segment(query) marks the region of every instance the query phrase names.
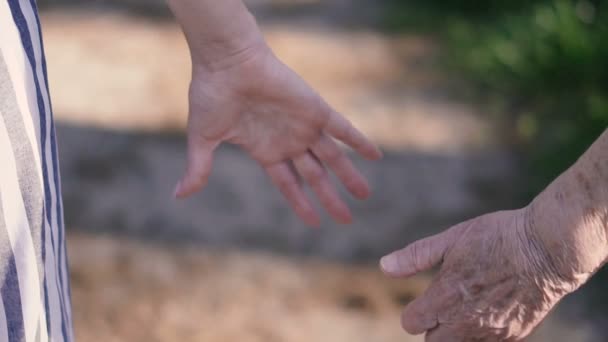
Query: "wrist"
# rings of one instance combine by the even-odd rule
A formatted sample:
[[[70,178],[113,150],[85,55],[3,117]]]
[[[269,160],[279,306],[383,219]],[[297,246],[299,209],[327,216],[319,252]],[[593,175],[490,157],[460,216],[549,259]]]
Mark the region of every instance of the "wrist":
[[[605,263],[608,257],[607,216],[606,210],[602,208],[602,200],[589,198],[573,190],[572,173],[570,169],[554,182],[538,196],[532,202],[526,209],[526,223],[528,231],[546,252],[553,267],[559,276],[579,285],[583,283]]]
[[[222,68],[226,60],[237,60],[245,56],[256,46],[265,45],[264,40],[254,17],[247,9],[241,0],[166,0],[183,30],[191,52],[193,65],[211,69]]]
[[[213,72],[225,70],[244,63],[261,55],[269,53],[270,50],[261,34],[253,32],[252,34],[240,35],[220,40],[220,38],[212,43],[207,42],[206,47],[201,47],[196,44],[189,43],[190,47],[193,71],[202,70],[208,72]]]
[[[599,138],[583,155],[576,163],[553,182],[531,203],[528,209],[532,228],[557,261],[575,276],[587,277],[592,274],[606,262],[608,257],[608,129]]]

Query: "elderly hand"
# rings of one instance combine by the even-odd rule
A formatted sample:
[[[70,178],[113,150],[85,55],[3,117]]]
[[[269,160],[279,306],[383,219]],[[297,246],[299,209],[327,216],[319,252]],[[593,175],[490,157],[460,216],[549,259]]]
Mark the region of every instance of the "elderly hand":
[[[340,140],[368,159],[377,159],[381,157],[380,151],[342,116],[334,110],[295,73],[277,59],[263,41],[238,51],[212,64],[194,65],[189,97],[190,107],[188,130],[188,164],[186,173],[176,188],[176,197],[186,197],[201,189],[207,181],[211,170],[214,150],[223,142],[237,144],[250,154],[265,170],[301,218],[310,225],[319,225],[319,218],[303,190],[301,180],[309,184],[322,204],[338,222],[347,223],[352,220],[350,212],[330,182],[326,167],[333,171],[350,192],[357,197],[363,199],[369,195],[370,189],[365,179],[356,169],[334,139]]]
[[[558,229],[550,230],[539,229],[534,225],[543,221],[530,207],[525,209],[492,213],[460,224],[438,235],[421,240],[382,259],[381,267],[387,274],[397,277],[407,277],[441,264],[439,273],[425,293],[407,306],[402,316],[402,327],[411,334],[427,333],[425,341],[434,342],[467,341],[520,341],[532,331],[562,297],[578,288],[600,265],[588,259],[589,265],[577,264],[588,251],[580,250],[577,257],[567,260],[565,250],[573,251],[573,239],[582,238],[571,234],[562,236]],[[538,234],[555,234],[555,236],[542,236]]]
[[[524,209],[492,213],[460,224],[438,235],[421,240],[382,259],[381,267],[387,274],[397,277],[407,277],[440,264],[439,272],[427,291],[407,306],[402,317],[402,324],[405,330],[413,334],[425,333],[428,342],[493,341],[519,341],[526,337],[564,296],[578,288],[592,276],[608,260],[608,129],[600,137],[576,163],[553,182]]]

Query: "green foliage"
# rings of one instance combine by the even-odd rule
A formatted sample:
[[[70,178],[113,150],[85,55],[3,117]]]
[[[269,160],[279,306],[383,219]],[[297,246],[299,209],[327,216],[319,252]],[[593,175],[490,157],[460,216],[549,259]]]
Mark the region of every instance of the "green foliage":
[[[468,20],[454,21],[445,36],[449,46],[450,66],[466,74],[489,90],[503,94],[521,103],[521,111],[509,114],[515,116],[515,131],[527,145],[533,173],[538,177],[533,191],[543,186],[575,160],[608,125],[608,16],[604,5],[587,1],[553,0],[538,3],[524,10],[501,15],[484,25]]]
[[[394,2],[387,20],[390,29],[408,29],[414,26],[438,33],[446,43],[444,59],[450,70],[477,84],[484,94],[510,102],[509,113],[504,114],[513,124],[513,133],[528,153],[532,174],[535,180],[530,188],[530,194],[535,193],[576,159],[608,125],[608,1],[568,0],[507,1],[499,0],[480,1],[470,0],[422,0],[410,2]]]
[[[461,66],[475,77],[499,89],[519,90],[531,95],[536,95],[549,92],[553,94],[571,90],[580,85],[593,88],[608,78],[605,60],[608,55],[608,45],[604,43],[608,35],[605,18],[596,18],[594,14],[587,14],[587,18],[583,20],[576,10],[576,6],[567,0],[557,0],[552,3],[540,5],[524,14],[508,15],[488,27],[482,27],[466,22],[455,24],[447,33],[452,52]],[[594,89],[580,89],[585,91]]]

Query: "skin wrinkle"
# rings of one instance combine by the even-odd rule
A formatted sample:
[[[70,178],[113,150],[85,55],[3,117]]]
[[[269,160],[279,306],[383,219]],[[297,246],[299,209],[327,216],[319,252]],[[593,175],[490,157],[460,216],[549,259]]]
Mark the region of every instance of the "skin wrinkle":
[[[514,307],[518,307],[519,301],[515,300],[519,297],[518,289],[516,285],[517,281],[512,277],[507,281],[506,281],[494,291],[490,292],[488,298],[486,299],[490,304],[491,310],[495,317],[500,317],[507,315],[514,310]],[[494,321],[494,326],[502,326],[508,320],[502,319],[498,319]],[[491,300],[498,297],[497,301]]]
[[[562,187],[567,188],[575,187],[581,189],[578,193],[576,200],[570,203],[553,205],[545,203],[540,211],[555,207],[553,218],[537,213],[533,215],[536,220],[540,220],[538,232],[545,237],[544,242],[548,250],[553,251],[561,250],[561,253],[554,253],[554,258],[561,273],[569,273],[571,278],[576,279],[595,270],[607,254],[606,226],[601,219],[602,213],[606,211],[605,202],[605,196],[601,196],[602,192],[591,188],[589,179],[596,176],[595,171],[583,177],[581,171],[569,173],[557,180],[558,189]],[[551,196],[541,194],[541,200],[545,200]],[[546,192],[556,191],[550,187]],[[580,167],[579,169],[587,170],[591,168]],[[548,232],[549,227],[556,232]],[[601,190],[603,186],[597,186]]]
[[[584,195],[587,195],[587,197],[590,201],[592,204],[594,201],[594,192],[591,186],[591,184],[589,180],[584,174],[580,172],[576,172],[576,174],[575,178],[579,185]]]
[[[471,250],[465,251],[465,255],[477,250],[488,250],[487,258],[483,258],[474,264],[446,263],[455,278],[461,277],[460,286],[466,286],[457,290],[461,303],[455,310],[453,304],[446,302],[445,306],[449,308],[440,321],[440,326],[449,326],[468,337],[465,341],[472,341],[471,337],[484,341],[494,341],[517,340],[518,334],[529,333],[540,320],[557,302],[564,295],[572,290],[576,286],[568,284],[574,279],[561,274],[552,254],[538,238],[535,229],[535,222],[530,210],[519,210],[514,216],[507,212],[500,213],[508,219],[498,221],[495,232],[500,233],[493,238],[477,235],[477,242],[468,241]],[[478,231],[485,232],[491,225],[487,218],[480,218],[478,225],[471,225],[471,235],[475,236]],[[514,248],[519,248],[522,258],[504,259],[504,255]],[[505,269],[519,269],[524,272],[503,274],[499,272]],[[504,266],[498,270],[494,268],[497,259]],[[474,298],[470,304],[464,305],[465,299]],[[449,254],[447,259],[460,256]],[[444,281],[449,281],[444,272]],[[476,295],[469,295],[476,290]],[[521,285],[522,276],[524,280]]]
[[[556,199],[560,204],[564,202],[565,201],[565,197],[563,192],[561,191],[556,191],[555,197]]]
[[[524,210],[522,226],[523,227],[522,231],[518,236],[520,244],[524,249],[522,251],[531,265],[529,271],[531,276],[535,277],[544,276],[561,278],[557,267],[551,257],[548,257],[549,253],[547,252],[542,244],[538,242],[538,238],[534,229],[535,219],[532,212],[535,210],[534,206],[530,206]]]
[[[547,210],[546,202],[539,209],[535,203],[530,206],[528,225],[533,229],[527,229],[537,235],[547,234],[546,228],[551,227],[554,231],[549,243],[545,240],[544,245],[549,256],[548,262],[544,267],[548,269],[554,269],[552,273],[557,274],[558,278],[539,279],[538,286],[545,289],[544,299],[549,302],[560,298],[564,295],[575,290],[591,276],[589,269],[596,271],[599,267],[588,264],[598,257],[584,257],[585,253],[595,255],[605,253],[606,229],[606,220],[597,219],[600,211],[605,215],[606,211],[600,209],[605,202],[606,196],[604,171],[599,161],[606,160],[597,155],[605,149],[595,146],[575,166],[571,171],[558,179],[544,192],[549,193],[553,192],[553,196],[539,195],[545,200],[552,197],[555,201],[557,210]],[[543,247],[543,239],[531,239],[532,243],[538,247]],[[600,145],[606,145],[606,132],[598,141]],[[594,160],[592,167],[588,167],[588,159]],[[577,194],[574,199],[568,195],[571,191]],[[595,229],[598,225],[598,220],[605,229]],[[547,219],[547,215],[542,212],[554,214]],[[563,234],[558,231],[566,229]],[[546,226],[539,230],[538,226]]]
[[[593,169],[600,180],[604,180],[608,179],[608,158],[602,160],[594,160],[592,164]],[[600,212],[595,214],[600,217],[599,222],[604,232],[604,236],[608,235],[608,207],[605,206],[598,211]],[[608,198],[608,187],[603,187],[599,186],[601,187],[596,187],[596,191],[598,191],[601,198]]]
[[[423,297],[415,300],[405,312],[403,326],[414,332],[427,332],[426,342],[523,341],[563,297],[579,288],[607,261],[608,251],[608,129],[602,135],[576,163],[553,182],[526,207],[518,210],[501,211],[481,216],[457,225],[438,235],[427,239],[425,244],[394,253],[404,257],[400,260],[402,269],[411,270],[414,264],[417,270],[426,271],[438,263],[424,258],[443,251],[440,271]],[[437,316],[438,325],[431,328],[419,324],[412,314],[426,315],[426,309],[431,311],[427,317]],[[400,276],[399,270],[383,270],[391,276]]]
[[[509,336],[509,329],[505,328],[505,324],[501,323],[517,315],[517,311],[508,308],[517,305],[515,292],[519,283],[519,278],[510,276],[498,276],[498,279],[488,280],[482,283],[482,291],[484,286],[489,289],[485,291],[487,295],[480,295],[476,298],[484,298],[476,306],[481,309],[470,309],[475,312],[468,324],[474,324],[470,328],[474,331],[484,327],[492,326],[496,327],[486,336],[492,336],[491,340],[496,340],[497,336]],[[479,242],[482,246],[492,252],[493,257],[499,257],[500,253],[506,248],[504,245],[505,240],[502,236],[493,242],[488,239],[483,239]],[[483,262],[482,267],[474,272],[471,267],[462,269],[461,274],[465,277],[475,273],[482,275],[490,269],[492,269],[492,263]],[[505,308],[512,313],[502,320],[497,313],[504,311]],[[503,302],[492,303],[492,298],[497,296],[497,291],[500,295],[497,297],[504,297]],[[500,286],[497,290],[493,291],[490,289]]]
[[[504,325],[503,327],[506,332],[506,336],[510,337],[514,336],[516,332],[522,329],[522,322],[525,322],[524,315],[521,314],[526,312],[525,307],[517,305],[518,301],[514,299],[517,297],[512,297],[512,301],[508,311],[506,315],[503,315],[499,321]],[[513,292],[517,292],[514,289]]]
[[[412,256],[412,260],[414,261],[413,265],[414,267],[414,271],[417,272],[423,269],[419,253],[420,244],[424,243],[422,242],[419,244],[415,244],[413,245],[411,250]]]

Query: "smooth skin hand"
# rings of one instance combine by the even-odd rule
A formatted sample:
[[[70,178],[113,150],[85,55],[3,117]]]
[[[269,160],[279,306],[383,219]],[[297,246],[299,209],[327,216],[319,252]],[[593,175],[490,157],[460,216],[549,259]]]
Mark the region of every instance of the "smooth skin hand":
[[[407,277],[440,265],[438,273],[426,292],[407,306],[402,314],[402,327],[411,334],[426,334],[426,342],[498,341],[521,341],[531,332],[563,297],[579,288],[608,260],[608,131],[606,131],[577,163],[556,180],[528,206],[519,210],[498,212],[482,216],[455,226],[440,234],[416,242],[383,258],[380,263],[383,271],[392,277]]]
[[[319,225],[319,217],[303,190],[303,181],[308,184],[332,217],[340,223],[351,223],[352,214],[330,181],[326,168],[332,171],[355,197],[365,200],[371,192],[367,181],[353,165],[336,140],[343,142],[367,159],[374,160],[381,158],[380,150],[341,115],[335,111],[299,76],[276,58],[264,41],[253,19],[241,2],[233,0],[218,1],[204,0],[169,0],[170,5],[184,29],[192,53],[193,71],[189,95],[188,150],[188,165],[184,176],[176,187],[175,194],[177,198],[184,198],[200,190],[206,183],[211,172],[214,151],[224,141],[241,147],[262,166],[302,220],[313,226]]]

